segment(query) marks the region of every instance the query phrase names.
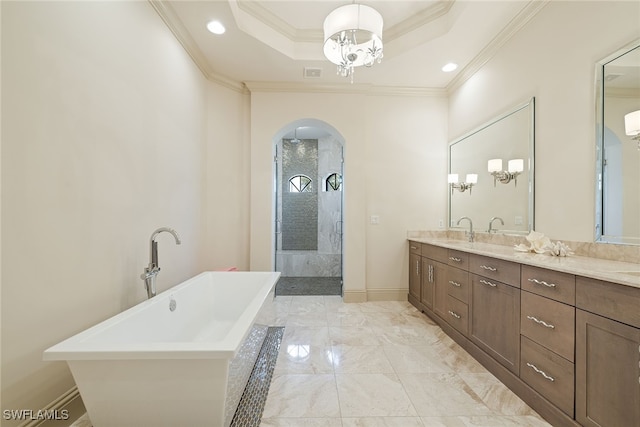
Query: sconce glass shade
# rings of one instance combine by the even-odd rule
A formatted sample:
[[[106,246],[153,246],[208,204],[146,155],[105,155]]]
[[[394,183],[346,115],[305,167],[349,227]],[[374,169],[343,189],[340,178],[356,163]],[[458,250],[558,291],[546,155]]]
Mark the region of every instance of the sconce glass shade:
[[[453,183],[457,183],[458,181],[458,174],[448,174],[448,182],[449,184]]]
[[[514,159],[508,161],[508,171],[511,173],[516,173],[523,172],[524,168],[523,161],[523,159]]]
[[[625,135],[634,137],[640,135],[640,110],[638,110],[630,113],[626,114],[624,119],[625,121]]]
[[[465,182],[468,184],[477,184],[478,175],[476,174],[468,174],[467,173]]]
[[[492,159],[488,161],[488,172],[492,173],[493,172],[501,172],[502,170],[502,159]]]

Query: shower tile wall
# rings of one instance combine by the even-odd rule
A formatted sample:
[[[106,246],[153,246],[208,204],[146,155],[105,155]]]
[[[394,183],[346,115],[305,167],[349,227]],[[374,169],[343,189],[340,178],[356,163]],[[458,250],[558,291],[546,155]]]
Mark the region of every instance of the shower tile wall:
[[[281,182],[282,211],[282,250],[318,250],[318,182],[317,178],[318,172],[318,139],[304,139],[292,144],[289,140],[283,140],[282,163],[283,178]],[[305,175],[313,180],[309,185],[310,191],[298,192],[289,192],[289,179],[297,175]]]
[[[277,235],[278,250],[276,254],[276,266],[284,277],[341,277],[341,209],[342,191],[323,191],[324,180],[332,173],[341,173],[342,165],[342,144],[333,137],[329,136],[318,140],[302,140],[302,142],[311,141],[316,142],[316,170],[315,175],[309,175],[312,179],[317,202],[316,233],[316,249],[304,250],[292,250],[282,246],[288,240],[284,235],[287,231],[285,216],[281,216],[283,222],[281,227],[282,233]],[[286,153],[288,141],[279,143],[278,153],[282,153],[282,166],[279,170],[280,192],[277,202],[279,215],[284,215],[283,210],[287,205],[283,202],[288,191],[288,179],[294,174],[299,173],[308,174],[301,170],[289,169],[284,164],[287,157],[292,160]],[[313,157],[307,157],[306,161]]]

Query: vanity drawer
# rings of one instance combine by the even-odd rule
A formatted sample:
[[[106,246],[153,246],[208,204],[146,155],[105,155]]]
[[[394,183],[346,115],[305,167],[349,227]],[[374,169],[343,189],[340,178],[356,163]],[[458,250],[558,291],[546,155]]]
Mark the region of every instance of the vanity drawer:
[[[469,297],[469,291],[470,287],[469,274],[466,270],[462,270],[457,268],[450,267],[448,268],[447,285],[447,294],[452,296],[465,303],[468,303]]]
[[[521,292],[521,334],[574,363],[575,321],[575,308],[571,306],[528,292]]]
[[[453,266],[461,269],[468,270],[470,254],[465,252],[457,251],[449,248],[448,253],[448,259],[447,263],[451,266]]]
[[[575,370],[574,364],[530,340],[522,335],[521,340],[521,355],[520,378],[570,417],[574,417],[574,386]]]
[[[436,261],[439,261],[443,263],[447,263],[448,257],[448,249],[443,247],[426,244],[422,244],[422,256],[429,258]]]
[[[575,299],[576,279],[574,275],[526,265],[522,265],[521,276],[521,285],[522,289],[571,305],[575,305]]]
[[[412,254],[421,255],[421,252],[422,244],[418,242],[413,241],[409,241],[410,253]]]
[[[640,329],[640,288],[629,286],[615,284],[581,276],[576,276],[576,307],[586,310],[635,327]]]
[[[446,306],[446,321],[457,330],[466,336],[468,335],[469,312],[468,305],[458,300],[450,295],[447,295]]]
[[[517,287],[520,287],[520,264],[503,260],[472,254],[469,260],[469,271],[476,274],[499,281],[506,284]]]

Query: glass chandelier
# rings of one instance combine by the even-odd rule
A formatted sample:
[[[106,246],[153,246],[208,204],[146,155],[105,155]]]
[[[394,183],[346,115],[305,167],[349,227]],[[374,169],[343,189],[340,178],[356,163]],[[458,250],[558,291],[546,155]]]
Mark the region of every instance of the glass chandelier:
[[[346,77],[350,77],[353,84],[354,67],[363,66],[371,67],[375,62],[381,63],[383,55],[383,46],[382,39],[383,19],[379,12],[369,6],[357,4],[350,4],[335,9],[327,16],[324,22],[324,54],[331,62],[337,65],[337,74]]]

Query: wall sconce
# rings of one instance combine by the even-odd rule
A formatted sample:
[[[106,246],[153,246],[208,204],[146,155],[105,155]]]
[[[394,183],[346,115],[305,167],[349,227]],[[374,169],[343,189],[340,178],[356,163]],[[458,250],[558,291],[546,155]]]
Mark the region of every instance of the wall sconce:
[[[508,161],[508,170],[504,172],[502,165],[502,159],[492,159],[488,161],[488,171],[494,178],[494,188],[496,185],[496,181],[506,184],[513,180],[515,185],[517,186],[517,176],[523,172],[524,168],[524,163],[523,159],[513,159]]]
[[[638,142],[638,150],[640,150],[640,109],[632,112],[625,115],[625,134]]]
[[[458,174],[448,174],[448,182],[451,188],[451,192],[453,195],[453,190],[456,189],[462,193],[468,189],[470,194],[473,185],[477,184],[477,180],[478,176],[477,174],[467,174],[464,182],[458,182]]]

